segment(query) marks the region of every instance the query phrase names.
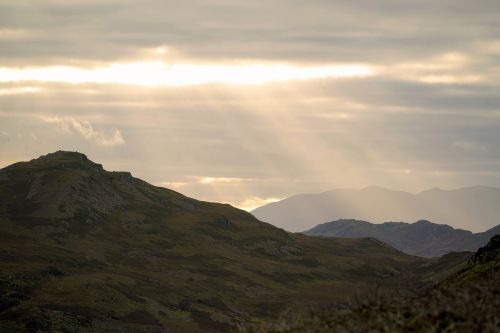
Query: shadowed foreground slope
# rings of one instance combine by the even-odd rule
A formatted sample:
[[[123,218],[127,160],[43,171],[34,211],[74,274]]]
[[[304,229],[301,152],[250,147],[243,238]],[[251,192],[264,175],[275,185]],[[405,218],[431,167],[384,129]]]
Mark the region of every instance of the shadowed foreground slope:
[[[287,305],[307,306],[311,304],[336,302],[356,293],[362,293],[378,284],[382,288],[411,286],[433,272],[434,261],[408,256],[374,239],[331,239],[294,235],[257,220],[250,214],[227,205],[197,201],[170,190],[149,185],[125,172],[108,172],[79,153],[56,152],[28,162],[17,163],[0,170],[0,332],[165,332],[232,331],[237,324],[277,314]]]
[[[306,313],[289,315],[278,321],[274,322],[262,323],[260,327],[254,327],[250,332],[286,332],[290,333],[357,332],[361,333],[370,332],[390,333],[395,332],[460,332],[467,333],[474,332],[491,333],[500,331],[500,235],[495,235],[487,245],[480,249],[462,268],[434,286],[422,292],[412,295],[386,297],[377,295],[343,306],[317,308]]]

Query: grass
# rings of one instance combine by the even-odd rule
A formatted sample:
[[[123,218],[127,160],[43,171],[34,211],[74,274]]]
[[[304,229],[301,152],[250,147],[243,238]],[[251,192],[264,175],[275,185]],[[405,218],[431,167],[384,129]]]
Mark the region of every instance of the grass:
[[[315,304],[335,304],[354,295],[368,292],[377,286],[382,290],[413,287],[432,277],[439,270],[435,261],[406,255],[374,239],[327,239],[289,233],[257,220],[250,214],[227,205],[203,202],[188,198],[176,192],[152,186],[125,173],[108,172],[78,153],[58,152],[30,162],[17,164],[0,171],[0,282],[0,332],[160,332],[164,331],[201,332],[233,331],[239,326],[255,322],[263,318],[276,318],[286,307],[305,308]]]
[[[483,248],[467,263],[458,266],[456,270],[438,283],[416,293],[402,292],[392,295],[375,292],[370,293],[342,304],[322,306],[315,305],[306,310],[299,308],[283,313],[280,319],[272,321],[264,320],[257,324],[242,327],[241,332],[307,332],[311,333],[334,332],[424,332],[498,332],[500,328],[500,246],[500,235],[496,235],[487,246]],[[437,263],[437,267],[441,267],[443,263]]]

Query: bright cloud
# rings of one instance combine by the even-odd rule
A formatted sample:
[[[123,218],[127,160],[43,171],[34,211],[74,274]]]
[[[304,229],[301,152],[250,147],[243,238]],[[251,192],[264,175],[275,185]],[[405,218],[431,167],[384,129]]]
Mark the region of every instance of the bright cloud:
[[[247,211],[251,211],[263,205],[282,200],[284,198],[275,198],[273,197],[269,198],[251,197],[241,202],[235,203],[234,202],[234,206]]]
[[[113,64],[109,66],[89,69],[85,68],[62,66],[15,69],[13,68],[0,68],[0,82],[37,81],[46,82],[85,83],[115,83],[148,86],[185,86],[212,83],[220,83],[250,85],[261,84],[270,82],[330,78],[366,77],[375,74],[369,66],[356,64],[306,67],[286,64],[267,64],[225,65],[181,64],[168,64],[157,61],[123,64]]]
[[[112,170],[128,170],[151,183],[160,184],[201,200],[229,202],[247,210],[280,197],[338,187],[360,188],[372,185],[415,191],[430,187],[454,188],[476,184],[500,185],[500,41],[499,0],[398,1],[390,0],[364,1],[264,1],[148,0],[148,6],[139,1],[107,0],[0,0],[0,162],[5,163],[29,159],[59,149],[82,151]]]
[[[31,37],[35,35],[36,34],[30,31],[19,29],[1,29],[0,27],[0,40],[8,40],[25,39],[29,37]]]
[[[196,177],[196,181],[201,184],[229,184],[240,183],[244,181],[250,181],[253,179],[241,178],[220,177]]]
[[[69,133],[75,133],[81,135],[85,140],[97,143],[98,145],[112,147],[125,144],[125,141],[119,129],[113,128],[107,133],[95,130],[91,123],[88,121],[79,121],[73,118],[67,117],[62,118],[60,117],[43,117],[43,121],[48,123],[55,124],[59,130]]]
[[[12,87],[0,88],[0,96],[16,95],[23,94],[27,94],[36,93],[41,91],[41,88],[37,87],[34,87],[29,86],[25,87]]]

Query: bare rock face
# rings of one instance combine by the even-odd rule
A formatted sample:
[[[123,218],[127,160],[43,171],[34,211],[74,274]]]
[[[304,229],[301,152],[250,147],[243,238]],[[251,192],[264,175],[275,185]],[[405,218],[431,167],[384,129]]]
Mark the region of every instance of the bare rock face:
[[[123,204],[124,200],[121,194],[117,191],[112,179],[100,164],[93,163],[82,154],[67,152],[57,152],[26,163],[19,163],[8,168],[5,173],[10,178],[18,176],[19,189],[26,194],[24,200],[32,204],[32,211],[30,215],[35,218],[48,219],[73,219],[83,214],[87,215],[86,221],[98,220],[100,216],[110,213],[114,209]],[[127,177],[132,178],[128,172],[127,175],[119,175],[119,178]]]

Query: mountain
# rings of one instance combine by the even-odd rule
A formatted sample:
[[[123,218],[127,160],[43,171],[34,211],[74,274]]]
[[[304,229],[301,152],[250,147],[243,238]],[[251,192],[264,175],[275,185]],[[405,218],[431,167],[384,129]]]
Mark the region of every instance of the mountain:
[[[490,238],[497,234],[500,234],[500,225],[481,233],[473,233],[469,231],[459,229],[455,229],[447,225],[436,224],[423,220],[416,222],[412,224],[400,222],[388,222],[381,224],[373,224],[369,222],[356,220],[339,220],[321,224],[305,232],[306,235],[317,236],[339,237],[352,238],[373,237],[386,243],[405,253],[426,257],[434,257],[441,256],[449,252],[470,251],[475,251],[480,247],[486,244]]]
[[[0,332],[215,332],[234,331],[237,325],[276,315],[288,306],[306,307],[311,304],[334,303],[356,294],[361,295],[377,285],[381,291],[423,285],[455,264],[456,259],[433,260],[409,256],[373,238],[349,239],[313,237],[290,233],[258,220],[249,213],[224,204],[202,202],[167,189],[153,186],[125,172],[109,172],[80,153],[58,151],[27,162],[16,163],[0,170]],[[457,254],[462,260],[468,254]]]
[[[350,304],[330,307],[319,307],[303,312],[298,311],[284,315],[279,320],[264,322],[252,329],[251,332],[282,332],[293,333],[308,332],[312,333],[345,332],[359,333],[372,332],[454,332],[462,333],[477,332],[499,332],[500,286],[500,235],[495,235],[487,245],[479,249],[468,262],[442,280],[427,288],[416,293],[386,296],[375,293]]]
[[[500,218],[500,189],[483,186],[477,186],[454,190],[431,189],[417,194],[389,190],[378,187],[370,187],[360,190],[338,189],[316,194],[304,194],[290,197],[286,199],[257,208],[252,213],[257,218],[289,231],[299,231],[307,230],[320,223],[341,219],[356,219],[382,223],[388,221],[410,221],[427,220],[442,224],[447,224],[457,228],[479,232],[489,229],[499,224]]]

